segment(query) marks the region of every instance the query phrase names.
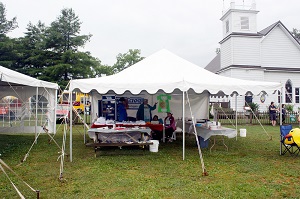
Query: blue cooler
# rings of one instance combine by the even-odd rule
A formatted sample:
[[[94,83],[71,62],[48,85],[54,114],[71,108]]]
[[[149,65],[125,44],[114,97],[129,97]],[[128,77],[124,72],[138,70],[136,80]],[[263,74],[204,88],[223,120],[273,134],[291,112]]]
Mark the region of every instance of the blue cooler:
[[[205,139],[200,136],[198,136],[198,139],[200,144],[200,148],[208,148],[209,143],[209,139],[208,138],[205,142],[204,140]]]

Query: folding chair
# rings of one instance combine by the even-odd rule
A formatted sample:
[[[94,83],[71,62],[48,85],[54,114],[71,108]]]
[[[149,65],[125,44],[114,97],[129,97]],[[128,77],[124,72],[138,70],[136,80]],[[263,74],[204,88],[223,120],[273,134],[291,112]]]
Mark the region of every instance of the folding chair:
[[[172,140],[176,140],[176,133],[183,133],[183,130],[179,127],[177,125],[177,120],[175,124],[176,128],[175,131],[173,133],[171,138]]]
[[[280,155],[283,155],[288,152],[292,155],[298,155],[300,151],[300,149],[298,145],[294,142],[293,136],[291,136],[290,131],[292,134],[293,130],[292,125],[281,125],[280,128],[281,139],[280,142]],[[287,136],[288,135],[290,136]]]

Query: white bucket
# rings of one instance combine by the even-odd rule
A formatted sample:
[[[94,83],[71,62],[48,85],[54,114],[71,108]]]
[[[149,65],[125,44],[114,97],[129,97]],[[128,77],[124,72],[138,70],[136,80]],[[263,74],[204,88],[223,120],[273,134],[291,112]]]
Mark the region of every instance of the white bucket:
[[[150,140],[150,142],[154,143],[151,145],[149,145],[149,148],[150,152],[158,152],[159,141],[157,140]]]
[[[246,129],[240,129],[240,137],[246,137]]]

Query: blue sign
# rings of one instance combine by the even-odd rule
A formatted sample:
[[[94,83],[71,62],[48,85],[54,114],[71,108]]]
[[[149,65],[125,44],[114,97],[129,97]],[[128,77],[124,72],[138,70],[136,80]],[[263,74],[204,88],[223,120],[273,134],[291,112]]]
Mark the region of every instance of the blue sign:
[[[137,110],[139,106],[139,105],[143,103],[144,98],[140,97],[124,97],[126,101],[126,108],[132,110]],[[119,99],[123,96],[118,96],[116,99],[118,103],[119,101]]]

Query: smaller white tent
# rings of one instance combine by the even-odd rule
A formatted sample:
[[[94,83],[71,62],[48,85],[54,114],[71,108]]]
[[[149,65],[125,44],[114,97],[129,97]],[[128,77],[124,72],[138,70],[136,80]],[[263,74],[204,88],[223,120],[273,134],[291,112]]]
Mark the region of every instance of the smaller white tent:
[[[177,110],[179,110],[183,119],[185,116],[185,108],[186,106],[184,93],[196,96],[193,100],[195,103],[201,99],[207,98],[203,102],[206,107],[201,109],[192,107],[192,109],[197,118],[197,113],[205,113],[208,117],[208,103],[209,94],[217,94],[220,92],[229,95],[235,92],[241,94],[246,94],[249,90],[254,94],[258,94],[263,91],[267,93],[271,93],[281,88],[281,83],[269,82],[250,81],[231,78],[217,75],[208,71],[207,70],[185,60],[164,49],[155,53],[141,61],[114,75],[98,78],[71,80],[69,89],[72,91],[80,91],[84,93],[91,93],[93,106],[92,114],[97,110],[97,104],[95,98],[99,98],[100,96],[109,93],[122,94],[129,92],[136,95],[145,92],[152,95],[158,94],[161,92],[176,94],[182,93],[182,101],[181,99],[182,108],[177,106]],[[70,157],[72,160],[72,155],[70,151]]]
[[[48,115],[46,127],[50,133],[56,133],[56,124],[55,111],[57,100],[57,89],[59,88],[58,84],[40,80],[31,77],[9,69],[4,67],[0,66],[0,86],[1,90],[0,95],[0,99],[6,96],[15,96],[21,101],[22,105],[21,120],[26,113],[25,109],[31,109],[33,107],[25,107],[26,102],[28,105],[28,99],[33,96],[43,96],[48,102]],[[32,132],[32,128],[27,128],[22,125],[16,126],[13,125],[9,126],[0,126],[0,132],[28,132],[28,131]],[[37,129],[37,123],[34,128],[35,132]],[[37,111],[38,109],[36,106],[34,109]],[[37,112],[35,116],[37,119]],[[38,102],[36,100],[36,105]],[[41,129],[41,126],[38,127]],[[29,111],[27,110],[27,114]]]

